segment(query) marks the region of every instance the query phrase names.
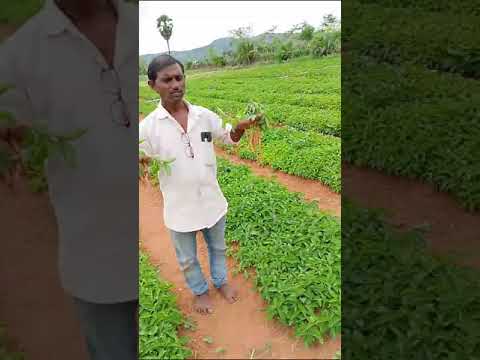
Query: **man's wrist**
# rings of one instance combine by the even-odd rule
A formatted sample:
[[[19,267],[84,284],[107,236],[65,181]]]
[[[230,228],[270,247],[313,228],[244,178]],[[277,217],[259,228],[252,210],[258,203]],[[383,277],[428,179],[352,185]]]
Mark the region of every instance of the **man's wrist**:
[[[245,130],[239,123],[234,129],[235,132],[239,133],[243,133]]]
[[[234,129],[232,129],[231,133],[231,137],[234,142],[238,142],[241,138],[243,135],[245,131],[246,130],[241,128],[237,125]]]

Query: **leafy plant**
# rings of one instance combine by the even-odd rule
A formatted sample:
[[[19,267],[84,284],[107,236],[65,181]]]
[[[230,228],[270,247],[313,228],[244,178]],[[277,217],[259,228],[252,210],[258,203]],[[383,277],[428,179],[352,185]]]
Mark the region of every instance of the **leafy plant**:
[[[171,165],[176,159],[165,160],[161,160],[154,158],[152,158],[148,170],[149,177],[152,182],[153,183],[157,185],[158,183],[158,178],[159,174],[163,171],[167,176],[171,176]]]
[[[480,357],[480,285],[478,271],[452,264],[448,259],[431,256],[420,232],[399,233],[388,225],[381,211],[361,208],[347,200],[342,202],[342,242],[349,244],[343,248],[343,281],[342,286],[343,322],[342,341],[348,344],[343,349],[345,359],[363,358],[368,359],[474,359]]]
[[[78,129],[67,135],[52,135],[45,128],[39,127],[33,127],[26,130],[25,138],[22,145],[21,156],[21,160],[22,166],[29,181],[29,184],[33,192],[42,192],[47,190],[47,182],[45,174],[45,163],[47,159],[51,159],[58,156],[62,156],[66,163],[71,168],[76,167],[76,160],[75,147],[71,142],[75,141],[82,137],[88,131],[85,129]]]
[[[162,160],[156,157],[147,157],[146,153],[142,150],[139,150],[139,154],[140,158],[147,158],[149,163],[145,164],[141,161],[139,163],[139,178],[144,179],[148,175],[149,179],[153,184],[158,185],[158,177],[161,172],[164,172],[166,176],[171,176],[172,170],[172,164],[177,159]],[[142,144],[145,140],[140,140],[138,145]]]
[[[455,74],[432,72],[419,65],[396,66],[379,62],[374,58],[361,56],[357,53],[344,57],[344,64],[351,69],[345,76],[343,124],[344,132],[342,145],[343,159],[355,165],[366,166],[384,171],[390,174],[419,179],[431,183],[440,191],[449,192],[458,198],[465,208],[472,211],[480,209],[480,175],[476,169],[479,153],[478,139],[480,135],[477,109],[479,86],[476,81],[460,77]],[[367,81],[371,85],[367,87],[361,86]]]
[[[87,129],[78,129],[73,131],[69,134],[60,135],[56,135],[49,132],[46,126],[36,125],[22,127],[19,147],[12,143],[4,144],[0,150],[0,177],[5,176],[16,168],[20,167],[26,175],[30,189],[34,192],[42,192],[46,191],[48,187],[45,172],[45,165],[47,160],[61,156],[69,167],[74,168],[76,165],[76,159],[75,148],[72,143],[86,134]],[[0,130],[5,131],[19,131],[20,127],[15,118],[9,113],[3,111],[0,115]],[[12,88],[11,86],[0,86],[0,96]]]
[[[242,158],[258,161],[261,165],[266,165],[289,174],[299,176],[310,179],[318,180],[329,187],[336,192],[341,192],[341,143],[339,138],[328,136],[324,136],[311,132],[303,132],[288,128],[272,128],[262,134],[262,146],[261,157],[257,153],[251,151],[247,139],[242,139],[239,145],[237,145],[237,154]],[[223,148],[229,148],[228,146],[219,144]]]
[[[398,65],[406,63],[413,63],[422,64],[431,69],[460,74],[466,77],[478,79],[480,75],[480,50],[478,46],[478,16],[464,13],[460,16],[456,17],[447,12],[434,12],[413,8],[386,8],[381,5],[373,4],[364,4],[354,1],[347,4],[345,10],[355,14],[346,25],[343,32],[346,38],[346,43],[349,49],[364,55],[372,56],[379,60]]]
[[[202,339],[205,343],[209,344],[213,344],[213,342],[214,342],[212,337],[210,336],[206,336]]]
[[[254,281],[262,297],[268,302],[267,315],[295,328],[296,335],[302,338],[307,345],[322,341],[325,335],[335,336],[340,332],[341,305],[340,280],[340,220],[319,211],[316,204],[303,202],[298,194],[292,194],[274,181],[261,179],[253,176],[247,167],[233,165],[222,159],[218,159],[219,182],[229,203],[229,216],[227,221],[226,240],[228,244],[238,243],[238,250],[232,254],[237,260],[241,272],[254,269]]]
[[[224,354],[226,351],[226,349],[222,347],[217,348],[215,351],[217,354]]]
[[[249,119],[259,118],[257,126],[247,131],[248,137],[248,141],[252,152],[257,152],[261,145],[261,132],[267,130],[269,127],[267,118],[265,114],[265,109],[261,104],[251,101],[246,105],[245,114]]]
[[[171,291],[171,285],[161,280],[157,271],[149,262],[148,258],[144,253],[140,253],[140,266],[139,287],[140,291],[139,336],[139,355],[140,359],[184,359],[188,358],[192,355],[192,351],[186,347],[188,341],[187,337],[178,337],[178,330],[185,320],[182,315],[177,306],[175,297]]]

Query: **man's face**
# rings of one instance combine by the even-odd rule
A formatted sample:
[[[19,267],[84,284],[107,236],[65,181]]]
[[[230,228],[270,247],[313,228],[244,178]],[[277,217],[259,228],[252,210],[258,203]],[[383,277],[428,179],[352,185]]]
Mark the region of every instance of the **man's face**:
[[[149,80],[149,84],[151,88],[159,94],[161,98],[164,102],[174,103],[182,100],[185,92],[185,80],[184,75],[181,68],[179,64],[173,64],[163,69],[157,73],[157,77],[155,81]]]

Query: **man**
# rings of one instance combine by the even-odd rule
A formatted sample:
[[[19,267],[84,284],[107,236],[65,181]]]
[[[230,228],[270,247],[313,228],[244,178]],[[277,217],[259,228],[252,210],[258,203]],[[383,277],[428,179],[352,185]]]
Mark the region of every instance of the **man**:
[[[58,223],[60,276],[64,289],[71,295],[76,306],[92,360],[137,360],[138,260],[138,185],[135,168],[137,163],[137,128],[129,124],[137,117],[138,61],[137,49],[138,9],[119,0],[46,0],[44,8],[31,19],[0,47],[0,84],[9,84],[15,87],[0,97],[0,112],[7,111],[28,126],[45,125],[52,134],[68,134],[77,129],[85,129],[87,133],[73,144],[76,152],[77,164],[72,170],[61,157],[49,157],[46,167],[50,197]],[[3,140],[16,131],[2,132]]]
[[[228,204],[219,187],[216,176],[216,161],[213,140],[219,139],[228,144],[238,144],[246,129],[257,124],[258,118],[241,121],[233,131],[229,123],[224,130],[221,119],[213,112],[200,106],[195,106],[184,100],[185,88],[184,66],[176,59],[168,55],[160,55],[153,59],[148,68],[148,85],[160,95],[161,100],[157,108],[142,121],[139,126],[140,149],[148,156],[163,161],[174,161],[170,164],[171,172],[159,171],[159,183],[164,199],[164,213],[165,225],[169,229],[179,265],[187,283],[194,295],[194,309],[203,314],[211,313],[213,309],[208,290],[208,284],[204,277],[197,258],[196,249],[196,232],[202,231],[208,247],[211,275],[214,286],[229,303],[237,301],[237,291],[227,283],[227,272],[225,256],[225,241],[224,236],[227,208]],[[142,155],[140,160],[145,161]]]

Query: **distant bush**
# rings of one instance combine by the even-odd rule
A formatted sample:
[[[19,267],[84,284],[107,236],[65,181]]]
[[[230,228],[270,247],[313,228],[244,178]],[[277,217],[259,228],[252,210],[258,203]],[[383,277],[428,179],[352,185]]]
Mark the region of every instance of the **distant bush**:
[[[234,52],[237,64],[246,65],[252,64],[256,59],[256,50],[254,42],[252,40],[245,38],[237,40],[236,44],[236,48]]]
[[[187,70],[212,67],[241,66],[250,65],[256,62],[286,62],[294,58],[306,56],[319,57],[341,52],[341,34],[339,22],[333,17],[326,19],[321,27],[317,29],[305,22],[297,25],[284,36],[276,36],[271,38],[272,33],[267,32],[255,39],[252,38],[250,28],[242,28],[232,31],[235,39],[232,44],[232,49],[219,54],[213,49],[209,49],[207,58],[202,60],[187,61],[185,64]]]
[[[275,58],[278,62],[280,62],[287,61],[293,57],[294,53],[293,42],[291,41],[286,41],[288,42],[281,43],[279,47],[276,49]]]
[[[325,56],[326,55],[339,52],[341,48],[341,35],[340,31],[320,31],[315,33],[312,39],[309,44],[311,54],[315,57]]]

